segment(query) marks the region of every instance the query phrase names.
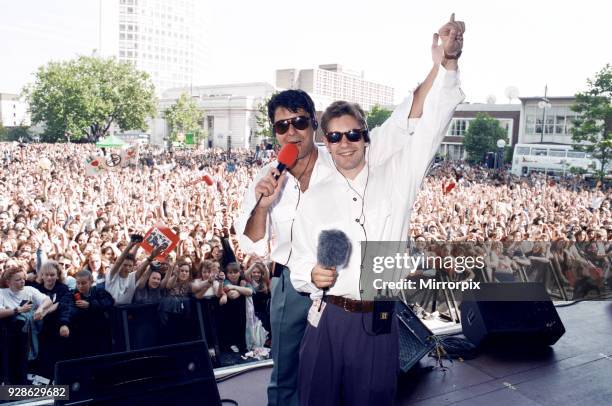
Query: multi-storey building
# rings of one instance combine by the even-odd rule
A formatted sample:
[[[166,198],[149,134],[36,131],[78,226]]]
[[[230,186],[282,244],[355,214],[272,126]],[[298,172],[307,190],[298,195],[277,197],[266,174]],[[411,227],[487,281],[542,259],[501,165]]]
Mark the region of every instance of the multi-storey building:
[[[174,87],[187,87],[202,82],[202,76],[206,69],[207,49],[205,43],[207,37],[205,32],[206,20],[205,2],[194,0],[178,0],[174,1],[154,0],[106,0],[101,3],[102,34],[101,32],[101,55],[106,56],[116,56],[119,60],[132,62],[136,68],[149,73],[155,85],[157,94],[161,95],[164,90]]]
[[[332,100],[344,100],[357,103],[365,110],[369,110],[375,105],[388,106],[394,103],[394,91],[392,87],[365,80],[362,73],[358,73],[344,68],[338,64],[326,64],[313,69],[281,69],[276,71],[276,87],[283,89],[302,89],[314,97],[322,97]]]

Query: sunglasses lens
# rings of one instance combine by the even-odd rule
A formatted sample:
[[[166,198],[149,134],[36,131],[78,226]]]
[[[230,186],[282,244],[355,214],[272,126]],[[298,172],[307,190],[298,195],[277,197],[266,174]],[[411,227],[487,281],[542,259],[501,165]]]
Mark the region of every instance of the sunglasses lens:
[[[284,120],[277,122],[274,125],[275,132],[281,135],[287,132],[290,124],[288,120]]]
[[[330,132],[325,135],[329,143],[337,143],[341,140],[342,136],[342,133],[338,132]]]
[[[301,116],[291,119],[292,123],[296,129],[301,130],[305,130],[308,126],[308,118]]]
[[[300,130],[304,130],[308,127],[310,118],[303,116],[299,116],[293,118],[279,121],[274,124],[274,128],[277,134],[281,135],[287,132],[290,125],[293,125],[295,129]]]
[[[346,135],[348,140],[352,142],[358,142],[362,137],[362,130],[352,130],[346,133]]]

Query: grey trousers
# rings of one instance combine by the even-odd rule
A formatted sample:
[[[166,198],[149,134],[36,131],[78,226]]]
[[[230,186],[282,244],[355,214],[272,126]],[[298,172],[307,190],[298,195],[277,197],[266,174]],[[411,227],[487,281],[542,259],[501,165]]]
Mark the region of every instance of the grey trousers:
[[[362,406],[382,406],[393,405],[395,398],[399,368],[399,342],[397,318],[393,318],[391,333],[378,335],[371,334],[372,313],[351,313],[333,304],[328,303],[316,328],[308,324],[300,350],[299,380],[300,406],[334,406],[339,405]]]
[[[290,406],[299,404],[297,391],[300,344],[307,324],[307,314],[312,302],[308,296],[300,295],[291,284],[289,270],[284,268],[281,276],[272,279],[272,292],[270,310],[270,315],[272,335],[272,347],[271,351],[274,364],[268,391],[268,406]]]

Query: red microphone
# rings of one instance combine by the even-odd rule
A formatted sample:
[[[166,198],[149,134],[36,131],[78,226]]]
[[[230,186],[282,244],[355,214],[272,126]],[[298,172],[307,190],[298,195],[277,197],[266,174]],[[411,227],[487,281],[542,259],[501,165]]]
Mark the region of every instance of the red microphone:
[[[283,146],[279,152],[277,161],[279,162],[277,166],[277,170],[279,171],[279,175],[276,175],[275,178],[277,180],[286,168],[291,168],[296,162],[298,158],[298,147],[294,144],[288,143]]]
[[[290,168],[295,164],[298,158],[298,147],[294,144],[288,143],[283,146],[279,152],[277,160],[278,164],[276,168],[279,172],[279,174],[274,176],[275,180],[278,180],[280,176],[285,169]],[[251,212],[251,216],[252,216],[259,204],[263,196],[263,194],[259,196],[256,204]]]
[[[210,175],[207,174],[203,176],[202,179],[208,186],[212,186],[214,183],[214,181]]]

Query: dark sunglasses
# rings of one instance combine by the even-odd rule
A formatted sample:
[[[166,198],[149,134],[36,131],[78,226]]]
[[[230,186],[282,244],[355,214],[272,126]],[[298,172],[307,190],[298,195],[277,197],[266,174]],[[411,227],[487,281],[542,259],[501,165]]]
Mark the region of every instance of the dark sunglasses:
[[[285,133],[289,130],[290,125],[293,125],[295,129],[300,130],[304,130],[308,127],[310,122],[310,118],[306,116],[298,116],[292,118],[278,121],[273,124],[274,129],[277,134],[281,135]]]
[[[343,136],[346,136],[347,140],[351,142],[357,142],[362,139],[366,137],[368,133],[368,129],[354,129],[347,132],[329,132],[325,134],[327,141],[333,144],[341,142]]]

